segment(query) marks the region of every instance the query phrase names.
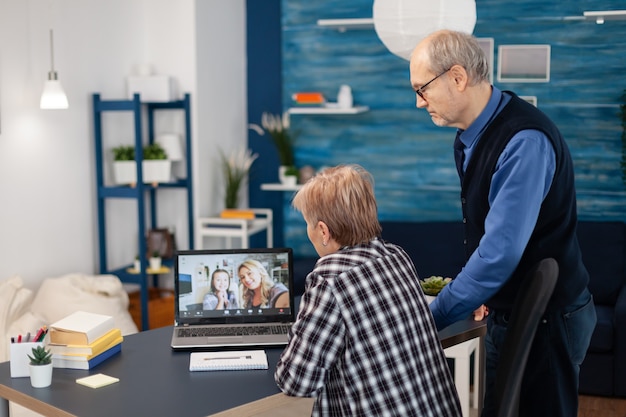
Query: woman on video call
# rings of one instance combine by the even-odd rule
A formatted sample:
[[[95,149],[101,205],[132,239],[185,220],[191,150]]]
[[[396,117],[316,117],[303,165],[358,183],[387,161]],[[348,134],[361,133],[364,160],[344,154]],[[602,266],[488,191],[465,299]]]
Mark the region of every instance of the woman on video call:
[[[288,290],[286,286],[280,283],[275,283],[271,278],[266,270],[260,262],[252,259],[248,259],[238,266],[238,273],[240,280],[240,292],[242,295],[242,308],[282,308],[289,307],[289,299]]]

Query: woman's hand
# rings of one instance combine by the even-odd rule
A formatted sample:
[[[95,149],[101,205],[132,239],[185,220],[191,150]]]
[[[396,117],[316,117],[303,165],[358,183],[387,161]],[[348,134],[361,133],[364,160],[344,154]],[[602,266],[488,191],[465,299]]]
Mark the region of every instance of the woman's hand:
[[[474,320],[477,321],[482,321],[485,317],[489,315],[489,310],[487,306],[483,305],[480,306],[480,307],[475,310],[473,314],[474,316]]]

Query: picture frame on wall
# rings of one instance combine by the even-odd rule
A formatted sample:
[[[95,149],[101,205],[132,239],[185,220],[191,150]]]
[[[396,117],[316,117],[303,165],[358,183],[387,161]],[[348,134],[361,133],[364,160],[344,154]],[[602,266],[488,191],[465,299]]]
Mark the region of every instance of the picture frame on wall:
[[[500,45],[498,48],[498,65],[497,80],[500,82],[519,82],[523,83],[540,82],[548,82],[550,79],[550,55],[551,49],[550,45]]]

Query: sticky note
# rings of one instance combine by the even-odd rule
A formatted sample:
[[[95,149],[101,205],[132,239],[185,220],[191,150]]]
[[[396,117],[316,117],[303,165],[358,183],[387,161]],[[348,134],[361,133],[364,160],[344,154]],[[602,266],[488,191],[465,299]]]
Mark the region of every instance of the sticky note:
[[[98,388],[112,384],[118,382],[119,378],[112,377],[101,373],[77,379],[76,380],[77,383],[83,385],[93,388]]]

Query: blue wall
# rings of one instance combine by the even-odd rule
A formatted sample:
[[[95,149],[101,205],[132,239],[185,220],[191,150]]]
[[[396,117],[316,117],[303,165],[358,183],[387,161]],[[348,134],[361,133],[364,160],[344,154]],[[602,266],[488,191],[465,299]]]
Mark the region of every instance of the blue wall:
[[[421,221],[460,220],[460,210],[458,201],[459,187],[451,150],[455,130],[435,127],[426,111],[415,109],[415,96],[409,84],[408,62],[390,53],[378,39],[374,29],[339,31],[318,26],[317,19],[372,17],[372,0],[326,0],[303,2],[299,0],[282,0],[282,105],[284,110],[291,105],[291,94],[297,91],[320,91],[331,101],[335,101],[340,84],[350,84],[356,105],[369,105],[370,112],[349,116],[293,115],[291,124],[299,133],[296,149],[296,164],[316,167],[346,163],[360,163],[375,176],[380,219]],[[517,95],[537,95],[539,108],[548,114],[560,128],[570,147],[575,164],[580,219],[626,221],[626,192],[620,176],[619,163],[621,155],[619,100],[625,87],[626,21],[608,21],[603,25],[577,20],[563,20],[563,16],[581,16],[584,10],[623,9],[622,1],[529,1],[507,2],[506,10],[495,0],[477,1],[476,37],[494,37],[496,65],[498,44],[549,44],[551,48],[551,80],[546,83],[494,83],[498,88],[516,91]],[[313,249],[307,241],[303,220],[289,206],[289,194],[283,197],[285,244],[293,247],[296,255],[314,255]]]

